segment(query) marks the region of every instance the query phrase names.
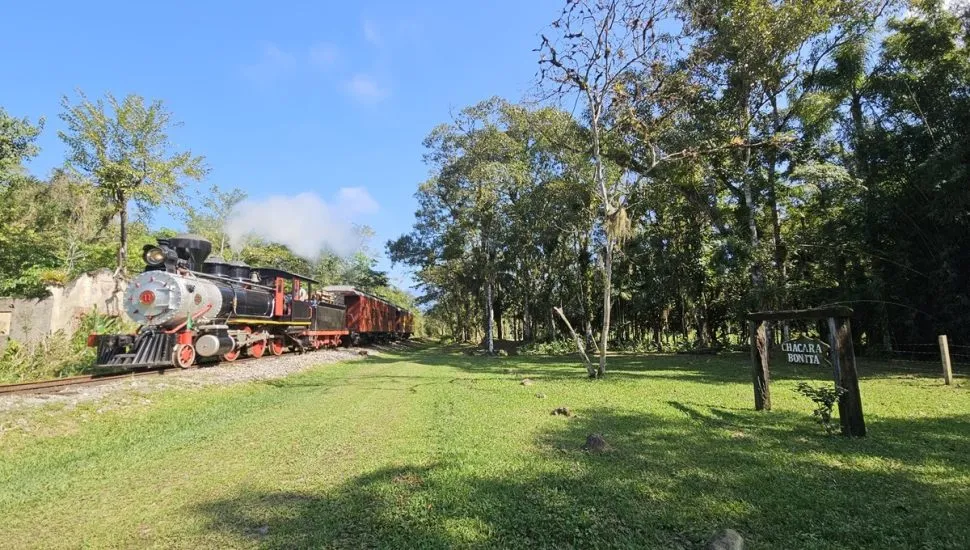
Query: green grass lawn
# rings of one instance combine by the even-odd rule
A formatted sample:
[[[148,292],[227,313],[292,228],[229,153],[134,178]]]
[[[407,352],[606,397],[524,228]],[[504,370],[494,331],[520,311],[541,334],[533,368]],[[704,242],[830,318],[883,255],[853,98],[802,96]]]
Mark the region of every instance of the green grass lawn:
[[[570,359],[482,358],[429,349],[316,368],[284,380],[150,394],[121,409],[100,412],[98,403],[69,410],[31,411],[27,430],[9,430],[0,437],[0,547],[416,547],[491,546],[689,548],[702,545],[715,530],[728,526],[741,532],[750,548],[967,548],[970,544],[970,390],[964,377],[959,387],[945,387],[936,375],[907,375],[863,363],[862,395],[870,436],[860,441],[825,435],[810,418],[811,402],[792,391],[797,381],[825,376],[813,368],[774,366],[773,412],[755,413],[747,357],[656,356],[613,358],[608,379],[590,382]],[[580,448],[589,433],[602,433],[613,450],[591,455]],[[549,415],[557,406],[570,407],[575,418]]]

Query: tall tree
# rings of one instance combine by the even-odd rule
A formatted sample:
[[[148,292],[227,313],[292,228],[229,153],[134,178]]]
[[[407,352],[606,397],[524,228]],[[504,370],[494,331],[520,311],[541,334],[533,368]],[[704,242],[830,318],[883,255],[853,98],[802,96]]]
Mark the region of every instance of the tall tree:
[[[647,160],[643,172],[648,172],[662,162],[682,154],[668,155],[658,144],[662,129],[669,122],[680,103],[681,72],[672,70],[680,56],[682,31],[686,30],[673,3],[666,0],[568,0],[561,16],[552,25],[552,38],[542,35],[540,72],[543,82],[551,84],[553,96],[581,99],[585,106],[591,146],[590,156],[595,169],[592,184],[596,190],[600,206],[598,225],[602,234],[601,267],[603,282],[602,319],[599,364],[595,376],[603,376],[606,371],[606,357],[609,339],[613,289],[612,284],[614,255],[618,245],[631,234],[625,200],[629,193],[630,174],[619,169],[610,175],[607,165],[607,149],[611,142],[622,144],[620,137],[610,133],[615,127],[629,126],[634,130],[628,137],[636,150],[645,151]],[[645,116],[627,116],[636,112],[649,114]]]
[[[119,101],[112,94],[92,102],[82,93],[77,104],[72,104],[68,96],[61,99],[64,112],[60,115],[67,129],[58,133],[69,149],[68,165],[91,178],[119,219],[119,245],[117,253],[117,273],[124,274],[126,270],[129,207],[132,203],[146,215],[152,207],[178,201],[187,179],[202,179],[206,171],[203,158],[188,151],[175,152],[168,134],[175,125],[171,114],[158,99],[147,104],[141,96],[132,94]]]

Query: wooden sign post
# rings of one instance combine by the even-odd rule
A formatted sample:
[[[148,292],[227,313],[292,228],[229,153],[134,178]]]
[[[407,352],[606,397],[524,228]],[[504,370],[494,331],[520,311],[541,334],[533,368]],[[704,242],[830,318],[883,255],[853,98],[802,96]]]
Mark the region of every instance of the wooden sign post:
[[[755,410],[771,410],[769,361],[770,353],[766,327],[767,321],[790,320],[827,320],[829,331],[829,356],[836,385],[844,389],[839,401],[839,414],[843,436],[864,437],[866,432],[852,340],[850,318],[853,312],[848,307],[835,307],[800,310],[772,311],[753,313],[747,315],[751,337],[751,352],[753,368]],[[821,350],[806,340],[802,345],[792,344],[787,352],[791,361],[802,363],[821,364]]]

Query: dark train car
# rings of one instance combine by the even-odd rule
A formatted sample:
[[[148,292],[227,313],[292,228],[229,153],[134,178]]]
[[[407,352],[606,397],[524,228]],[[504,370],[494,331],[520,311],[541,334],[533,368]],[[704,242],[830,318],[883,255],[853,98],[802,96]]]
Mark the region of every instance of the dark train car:
[[[412,315],[384,299],[369,294],[350,286],[326,286],[324,290],[342,299],[343,304],[346,308],[346,328],[349,332],[348,339],[350,343],[356,344],[360,342],[381,341],[410,337],[410,331],[413,325],[413,321],[405,322]],[[406,314],[402,320],[402,311]]]

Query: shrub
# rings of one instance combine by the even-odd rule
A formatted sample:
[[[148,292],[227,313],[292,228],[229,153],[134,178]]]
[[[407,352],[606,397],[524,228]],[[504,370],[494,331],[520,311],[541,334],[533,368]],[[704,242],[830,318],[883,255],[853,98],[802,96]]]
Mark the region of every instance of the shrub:
[[[832,387],[828,386],[820,386],[816,387],[804,382],[800,382],[796,387],[796,391],[812,400],[817,407],[813,410],[813,416],[827,433],[833,433],[838,429],[832,423],[832,413],[835,405],[839,399],[844,394],[846,390],[839,386]]]
[[[560,339],[547,342],[534,342],[519,348],[519,353],[526,355],[565,355],[575,353],[576,349],[574,341],[570,339]]]
[[[47,286],[51,285],[64,286],[70,281],[70,275],[65,269],[59,269],[51,268],[38,271],[38,278],[41,284]]]
[[[78,330],[72,336],[64,331],[58,331],[45,337],[35,345],[29,346],[11,339],[0,357],[0,382],[15,382],[37,380],[70,376],[90,371],[94,364],[95,350],[87,347],[86,340],[90,333],[114,333],[130,331],[134,327],[123,319],[100,314],[96,310],[82,316]]]

